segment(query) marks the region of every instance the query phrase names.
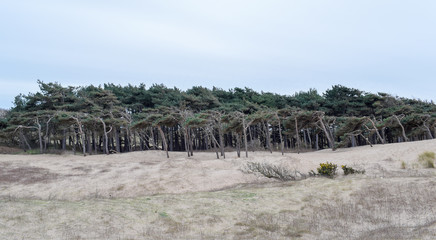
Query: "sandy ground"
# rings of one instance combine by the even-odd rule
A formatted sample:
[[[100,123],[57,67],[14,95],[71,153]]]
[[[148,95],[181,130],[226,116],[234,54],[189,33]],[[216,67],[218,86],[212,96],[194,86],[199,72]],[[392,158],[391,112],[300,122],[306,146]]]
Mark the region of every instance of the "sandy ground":
[[[436,140],[341,149],[336,151],[326,150],[298,154],[290,153],[249,152],[249,158],[237,158],[235,152],[226,152],[227,159],[217,159],[214,152],[194,153],[194,157],[187,158],[185,153],[170,153],[170,159],[165,158],[165,152],[151,151],[111,155],[80,156],[68,155],[0,155],[0,239],[205,239],[436,239],[436,187],[436,170],[424,168],[417,163],[418,155],[426,151],[436,152]],[[319,164],[326,161],[366,170],[365,175],[344,176],[341,172],[334,180],[321,177],[309,178],[298,181],[282,182],[242,171],[248,162],[267,162],[304,173],[316,169]],[[406,163],[406,169],[401,168],[402,162]]]
[[[359,169],[365,169],[367,176],[383,177],[405,173],[400,167],[401,161],[405,162],[409,169],[418,168],[417,161],[418,155],[425,151],[436,151],[436,140],[369,146],[341,149],[335,151],[327,150],[305,153],[287,153],[283,156],[277,152],[249,152],[249,158],[237,158],[235,152],[228,152],[225,159],[216,159],[215,153],[211,152],[194,153],[194,157],[187,158],[185,153],[172,152],[169,159],[165,158],[164,152],[158,151],[135,152],[126,154],[83,156],[75,155],[0,155],[0,195],[22,198],[72,200],[85,199],[97,195],[103,197],[133,197],[167,193],[180,193],[206,191],[214,191],[240,185],[267,182],[272,180],[250,174],[245,174],[241,170],[246,162],[269,162],[305,173],[316,169],[319,163],[328,161],[340,165],[344,164]],[[425,169],[414,174],[426,174]]]

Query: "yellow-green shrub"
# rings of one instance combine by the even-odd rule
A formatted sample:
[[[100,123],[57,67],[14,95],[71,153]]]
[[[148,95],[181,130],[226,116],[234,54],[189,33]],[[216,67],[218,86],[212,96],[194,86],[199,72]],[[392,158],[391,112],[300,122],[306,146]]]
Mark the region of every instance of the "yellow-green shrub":
[[[318,168],[317,169],[319,175],[325,176],[333,178],[336,175],[337,165],[332,163],[327,162],[325,163],[320,163],[320,167]]]

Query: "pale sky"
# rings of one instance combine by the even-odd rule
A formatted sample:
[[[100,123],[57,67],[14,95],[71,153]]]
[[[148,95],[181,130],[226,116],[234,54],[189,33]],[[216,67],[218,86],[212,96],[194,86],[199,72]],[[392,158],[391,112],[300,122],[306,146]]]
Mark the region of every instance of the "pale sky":
[[[243,0],[149,0],[104,1],[90,0],[61,1],[47,0],[32,1],[20,0],[2,0],[0,4],[0,108],[11,108],[14,97],[20,93],[37,92],[37,79],[47,82],[58,82],[65,86],[111,83],[124,85],[145,83],[147,87],[155,83],[162,83],[170,87],[175,86],[184,90],[193,86],[218,87],[225,89],[245,86],[255,90],[291,95],[298,91],[315,88],[322,93],[336,83],[370,92],[385,92],[395,95],[426,100],[436,100],[436,0],[426,0]]]

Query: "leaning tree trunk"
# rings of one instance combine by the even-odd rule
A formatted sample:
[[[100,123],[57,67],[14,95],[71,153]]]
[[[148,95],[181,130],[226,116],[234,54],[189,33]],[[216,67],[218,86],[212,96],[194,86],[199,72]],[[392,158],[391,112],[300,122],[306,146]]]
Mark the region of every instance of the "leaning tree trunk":
[[[427,125],[425,121],[423,122],[423,126],[427,133],[427,135],[429,139],[433,139],[433,137],[430,129]]]
[[[165,135],[160,125],[157,126],[159,133],[160,133],[163,144],[164,150],[165,148],[167,158],[169,158],[168,147],[168,145],[166,141]]]
[[[361,132],[359,135],[364,138],[365,141],[372,147],[373,147],[372,143],[370,142],[368,138],[366,138]]]
[[[385,140],[380,134],[376,126],[374,121],[368,117],[367,119],[370,121],[373,127],[374,131],[375,131],[377,136],[383,145],[384,143],[385,145]]]
[[[396,119],[402,130],[402,134],[404,139],[406,142],[409,141],[409,140],[406,135],[404,127],[401,122],[401,121],[398,117],[397,115],[393,115],[394,118]]]
[[[330,130],[327,130],[327,129],[324,122],[322,118],[318,118],[320,119],[318,121],[321,126],[321,127],[325,134],[330,146],[334,152],[336,149],[334,144],[334,140],[332,134]]]
[[[27,140],[25,136],[22,128],[20,128],[20,138],[22,139],[23,143],[23,147],[24,151],[26,151],[25,148],[26,145],[27,147],[30,152],[31,148],[31,147]]]

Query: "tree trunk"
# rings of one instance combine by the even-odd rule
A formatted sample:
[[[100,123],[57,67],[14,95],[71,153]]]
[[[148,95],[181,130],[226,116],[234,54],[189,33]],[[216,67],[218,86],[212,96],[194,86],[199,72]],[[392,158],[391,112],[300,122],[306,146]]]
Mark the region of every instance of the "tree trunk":
[[[280,119],[279,121],[279,126],[278,124],[279,132],[280,143],[281,151],[282,155],[284,155],[284,142],[282,134],[281,126]]]
[[[409,141],[409,140],[406,135],[404,127],[401,122],[397,115],[393,115],[393,116],[397,121],[397,122],[400,126],[402,130],[402,134],[404,139],[406,142]]]
[[[297,116],[295,116],[295,125],[296,137],[297,151],[298,155],[300,153],[300,149],[301,141],[299,136],[298,121]]]
[[[244,143],[246,155],[246,158],[248,158],[248,151],[247,140],[247,136],[246,131],[247,133],[247,128],[245,120],[245,118],[243,118],[243,129]]]
[[[119,133],[120,129],[118,127],[114,127],[115,143],[116,144],[115,148],[118,154],[119,153],[121,152],[121,145],[120,132]]]
[[[225,159],[224,141],[223,137],[222,128],[221,130],[221,126],[219,123],[218,129],[219,139],[220,141],[221,155]]]
[[[66,151],[66,129],[63,129],[62,145],[62,150],[65,151]]]
[[[423,122],[423,126],[426,131],[427,135],[429,139],[433,139],[433,137],[430,129],[427,125],[426,122]]]
[[[187,127],[185,127],[183,128],[184,138],[185,150],[187,153],[188,157],[190,157],[189,145],[188,134]]]
[[[105,154],[109,154],[108,143],[108,131],[106,131],[106,125],[102,118],[99,119],[103,125],[104,141],[104,152]]]
[[[327,129],[324,122],[322,118],[320,117],[318,121],[320,123],[321,127],[325,134],[330,146],[334,152],[334,150],[336,150],[335,146],[334,145],[334,140],[332,134],[330,130],[327,130]]]
[[[40,152],[42,155],[43,151],[43,146],[42,135],[42,131],[41,126],[39,122],[38,117],[36,121],[37,121],[38,129],[37,127],[38,133],[39,142],[40,148]]]
[[[98,153],[97,150],[97,143],[96,138],[97,136],[95,131],[96,130],[92,131],[92,138],[94,147],[94,151],[96,155]]]
[[[362,136],[367,143],[372,147],[373,147],[373,146],[369,140],[362,134],[360,132],[360,136]]]
[[[370,121],[373,127],[373,128],[375,131],[379,140],[380,140],[382,144],[385,144],[385,138],[381,136],[376,126],[374,121],[368,117],[367,119]]]
[[[270,134],[269,130],[268,121],[264,122],[263,123],[265,131],[266,143],[268,150],[269,148],[270,153],[272,153],[272,150],[270,140],[271,142],[270,138]]]
[[[166,140],[165,135],[160,125],[157,126],[159,132],[161,136],[162,141],[164,149],[165,149],[167,158],[169,158],[168,147]]]

